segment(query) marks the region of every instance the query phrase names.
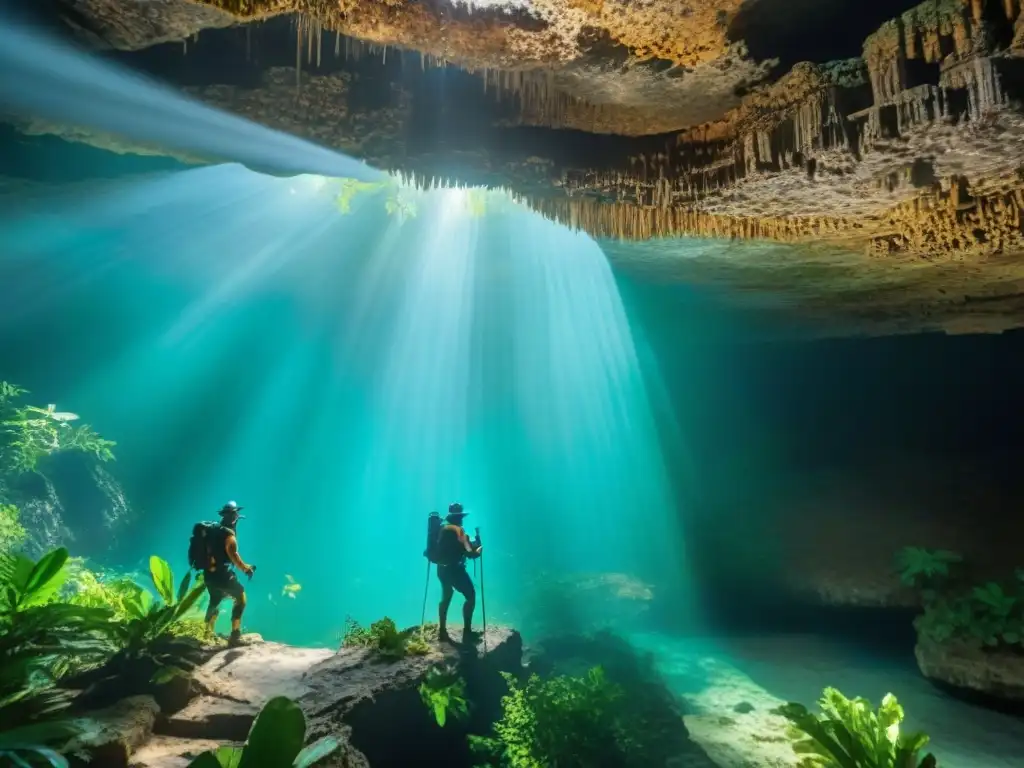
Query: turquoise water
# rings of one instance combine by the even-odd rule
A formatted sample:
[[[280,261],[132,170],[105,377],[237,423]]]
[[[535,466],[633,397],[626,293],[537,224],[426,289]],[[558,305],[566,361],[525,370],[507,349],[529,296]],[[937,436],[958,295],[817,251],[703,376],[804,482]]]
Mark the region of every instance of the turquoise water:
[[[711,752],[729,739],[737,698],[755,701],[759,714],[786,699],[812,703],[826,684],[875,699],[894,690],[908,711],[908,725],[932,732],[935,752],[949,768],[1010,768],[1024,751],[1021,721],[957,702],[931,689],[906,654],[897,660],[816,635],[714,636],[698,599],[707,593],[688,535],[710,522],[694,499],[711,487],[729,487],[747,508],[757,509],[756,487],[788,444],[812,446],[779,403],[792,384],[782,365],[770,379],[734,346],[719,360],[694,340],[743,329],[707,296],[675,286],[643,287],[614,269],[594,240],[536,216],[502,194],[462,190],[419,191],[397,186],[364,190],[339,207],[343,182],[311,176],[281,179],[228,165],[154,170],[143,175],[35,189],[0,215],[1,377],[31,389],[30,402],[72,411],[117,445],[111,470],[136,514],[107,533],[110,544],[85,551],[94,566],[144,574],[149,555],[158,553],[183,573],[190,528],[233,499],[247,508],[239,529],[240,552],[256,567],[243,629],[294,645],[335,646],[349,616],[364,624],[388,615],[404,626],[414,624],[435,617],[439,589],[422,556],[427,514],[460,500],[471,513],[466,527],[481,528],[485,557],[471,572],[483,596],[475,620],[515,625],[529,640],[609,624],[654,655],[666,683],[683,701],[690,733]],[[729,529],[729,571],[766,582],[771,566],[756,554],[771,546],[738,523]],[[767,413],[784,427],[762,436],[757,422]],[[294,580],[303,587],[293,598],[283,588]],[[459,623],[459,597],[450,618]]]
[[[157,552],[182,573],[190,528],[233,499],[247,508],[238,532],[242,557],[256,565],[244,627],[298,645],[334,642],[348,615],[364,623],[386,614],[407,625],[420,620],[427,569],[422,554],[427,513],[459,500],[471,513],[466,527],[482,529],[488,620],[525,621],[536,586],[556,574],[612,580],[592,591],[596,611],[602,590],[648,596],[651,585],[686,583],[675,505],[654,408],[667,408],[655,365],[644,366],[615,278],[601,250],[590,238],[545,220],[501,195],[460,190],[364,192],[339,210],[339,182],[316,177],[275,178],[232,165],[180,170],[33,201],[3,222],[5,284],[10,287],[0,340],[8,378],[31,390],[33,398],[77,413],[117,445],[115,473],[141,518],[107,564],[133,569]],[[293,600],[282,592],[288,576],[303,586]],[[436,583],[429,581],[428,616],[435,613]],[[397,194],[408,210],[388,212]]]

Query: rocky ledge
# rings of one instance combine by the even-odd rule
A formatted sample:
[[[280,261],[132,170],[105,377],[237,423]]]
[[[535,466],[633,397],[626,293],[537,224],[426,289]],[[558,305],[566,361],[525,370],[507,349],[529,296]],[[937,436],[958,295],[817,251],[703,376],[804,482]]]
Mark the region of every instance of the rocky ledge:
[[[914,652],[921,671],[929,680],[966,698],[1002,707],[1024,708],[1024,654],[1000,649],[991,650],[974,647],[964,643],[936,643],[920,637]]]
[[[470,731],[485,732],[500,712],[500,698],[507,689],[499,673],[522,671],[522,639],[516,631],[492,627],[474,654],[461,654],[457,648],[431,643],[429,653],[388,661],[366,648],[319,649],[287,646],[252,636],[248,645],[215,653],[194,673],[193,697],[160,706],[151,696],[130,697],[109,708],[81,716],[87,728],[76,744],[77,760],[109,768],[185,768],[197,755],[220,746],[243,743],[261,707],[274,696],[294,698],[306,715],[308,741],[330,734],[341,743],[340,749],[319,765],[352,768],[368,766],[406,766],[416,764],[427,754],[444,754],[447,765],[471,765],[466,736]],[[421,701],[418,689],[429,669],[440,664],[458,665],[466,683],[467,697],[473,705],[469,718],[439,726]],[[403,738],[393,738],[399,728]]]

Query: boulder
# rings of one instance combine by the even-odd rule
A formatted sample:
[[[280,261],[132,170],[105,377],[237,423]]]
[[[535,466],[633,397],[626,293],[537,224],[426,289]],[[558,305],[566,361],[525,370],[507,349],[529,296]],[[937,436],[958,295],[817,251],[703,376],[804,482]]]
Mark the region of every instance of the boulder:
[[[964,643],[938,643],[919,637],[914,651],[919,668],[926,678],[967,697],[993,703],[1005,703],[1016,706],[1024,706],[1024,655],[1003,649],[978,648]]]
[[[476,653],[466,654],[449,645],[432,643],[430,653],[389,663],[376,660],[372,652],[362,649],[342,649],[310,670],[305,679],[311,690],[298,700],[309,720],[310,739],[348,731],[352,745],[365,755],[374,768],[422,764],[425,755],[443,755],[448,766],[470,766],[474,764],[466,737],[470,732],[485,733],[500,715],[500,699],[507,689],[500,672],[521,673],[523,646],[518,632],[499,627],[488,629],[485,640],[478,645]],[[429,668],[442,663],[458,666],[466,684],[467,697],[472,704],[469,718],[464,721],[451,720],[441,729],[421,701],[418,689]],[[457,636],[462,628],[452,627],[453,636]],[[402,739],[393,738],[400,731]]]
[[[499,673],[522,670],[522,642],[518,632],[492,627],[474,654],[434,643],[428,653],[388,662],[364,648],[314,649],[257,641],[242,647],[220,651],[198,669],[193,677],[202,693],[185,708],[156,723],[156,735],[133,759],[135,768],[184,768],[196,754],[221,744],[243,742],[259,710],[270,698],[283,695],[295,699],[306,713],[308,741],[329,735],[338,739],[342,747],[322,765],[343,768],[380,767],[418,764],[425,754],[443,754],[448,766],[472,765],[466,737],[469,730],[485,731],[500,712],[500,698],[507,689]],[[468,698],[473,702],[472,714],[466,722],[451,721],[442,730],[422,703],[418,689],[428,670],[439,662],[459,665],[466,681]]]
[[[91,713],[76,720],[76,724],[82,728],[82,733],[69,744],[65,751],[72,756],[72,764],[103,766],[105,768],[128,768],[132,755],[151,738],[159,710],[156,700],[149,696],[136,696],[121,701],[111,707]]]
[[[311,667],[333,655],[330,649],[297,648],[280,644],[256,641],[242,647],[221,651],[196,670],[193,678],[202,693],[184,708],[158,725],[160,734],[187,739],[212,739],[224,741],[244,741],[256,715],[269,698],[283,695],[297,700],[309,690],[303,677]]]

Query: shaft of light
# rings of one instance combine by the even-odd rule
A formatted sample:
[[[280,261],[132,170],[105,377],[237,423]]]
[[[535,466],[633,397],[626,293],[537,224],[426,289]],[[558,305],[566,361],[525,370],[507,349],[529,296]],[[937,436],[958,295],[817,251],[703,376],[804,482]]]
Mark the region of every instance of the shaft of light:
[[[123,137],[146,145],[162,147],[212,161],[231,160],[282,173],[312,173],[327,176],[372,180],[382,177],[380,172],[359,161],[328,149],[213,108],[113,64],[101,61],[13,20],[0,18],[0,112],[75,125]]]

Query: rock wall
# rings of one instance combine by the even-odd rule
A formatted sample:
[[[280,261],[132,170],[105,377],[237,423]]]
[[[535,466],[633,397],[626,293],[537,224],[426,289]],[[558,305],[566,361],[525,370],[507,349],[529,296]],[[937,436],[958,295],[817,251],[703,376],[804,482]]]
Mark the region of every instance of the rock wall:
[[[709,579],[713,587],[759,599],[774,594],[801,603],[849,606],[914,606],[915,595],[901,585],[894,569],[895,552],[906,545],[956,550],[976,566],[977,578],[1005,577],[1024,562],[1018,543],[1024,535],[1024,521],[1016,512],[1024,496],[1024,482],[1018,476],[1013,458],[979,458],[975,460],[914,460],[903,457],[855,468],[803,473],[780,471],[764,481],[752,476],[738,488],[710,488],[699,503],[703,514],[690,526],[688,548],[698,574]]]
[[[26,548],[28,555],[37,556],[58,546],[68,546],[77,557],[100,557],[116,545],[118,535],[134,515],[124,491],[107,466],[90,456],[70,452],[46,457],[38,472],[24,474],[11,484],[11,500],[19,507],[21,522],[29,534]]]

